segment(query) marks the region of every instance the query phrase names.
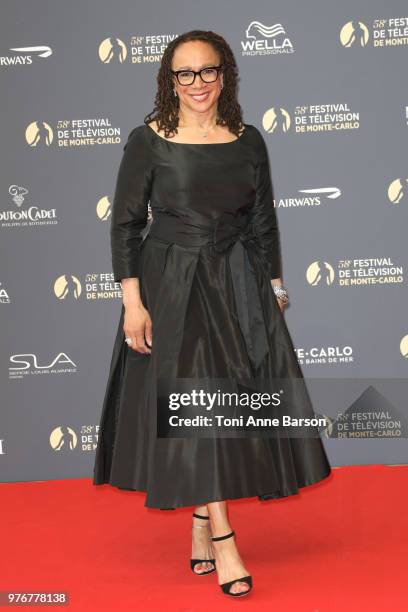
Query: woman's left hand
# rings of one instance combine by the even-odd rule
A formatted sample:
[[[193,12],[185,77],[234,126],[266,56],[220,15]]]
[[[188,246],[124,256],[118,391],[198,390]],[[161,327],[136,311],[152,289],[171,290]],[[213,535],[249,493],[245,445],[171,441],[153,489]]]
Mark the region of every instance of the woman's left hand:
[[[288,302],[288,300],[283,299],[279,297],[278,293],[275,289],[275,287],[283,288],[286,296],[287,298],[287,293],[283,286],[283,282],[281,278],[277,278],[275,279],[271,279],[271,284],[275,294],[278,304],[280,308],[281,312],[283,312],[285,306]],[[285,298],[285,295],[281,297]]]
[[[277,298],[277,301],[280,308],[281,312],[283,312],[286,305],[286,302],[284,302],[279,298]]]

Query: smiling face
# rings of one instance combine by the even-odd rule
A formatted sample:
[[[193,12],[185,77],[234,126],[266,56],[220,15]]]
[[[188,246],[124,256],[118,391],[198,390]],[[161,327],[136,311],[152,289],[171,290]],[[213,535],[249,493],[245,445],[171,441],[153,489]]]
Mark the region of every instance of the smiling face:
[[[201,80],[200,75],[196,75],[194,82],[191,85],[183,86],[179,84],[175,75],[173,75],[173,87],[176,91],[179,98],[181,110],[184,107],[194,112],[206,112],[215,105],[216,107],[221,91],[223,76],[220,72],[217,80],[211,83],[207,83]],[[203,41],[190,41],[179,45],[175,50],[172,61],[172,70],[176,71],[181,70],[192,70],[197,71],[205,67],[215,66],[219,66],[221,62],[217,52],[210,44]]]

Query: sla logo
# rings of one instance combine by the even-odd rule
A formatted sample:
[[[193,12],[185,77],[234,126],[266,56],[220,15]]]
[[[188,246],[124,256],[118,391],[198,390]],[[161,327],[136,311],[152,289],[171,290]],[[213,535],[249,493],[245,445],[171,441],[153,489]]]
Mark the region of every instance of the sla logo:
[[[72,297],[77,300],[80,296],[82,291],[81,284],[78,278],[72,275],[62,275],[55,280],[54,287],[54,294],[59,300],[63,300]]]
[[[403,179],[399,178],[391,182],[388,188],[388,197],[391,203],[394,204],[400,203],[406,194],[408,189],[408,178]]]
[[[56,451],[73,450],[77,445],[78,439],[76,434],[74,430],[67,426],[61,426],[54,429],[51,433],[49,438],[51,447]]]
[[[13,371],[20,370],[26,370],[31,367],[36,370],[49,370],[55,367],[56,364],[69,364],[76,368],[76,364],[64,353],[60,352],[50,364],[43,365],[39,365],[36,354],[18,354],[10,356],[10,362],[20,364],[14,367],[9,367],[9,370]]]
[[[330,285],[334,282],[335,273],[333,268],[328,262],[322,261],[315,261],[307,268],[306,275],[307,282],[312,286],[315,286],[323,284]]]
[[[272,107],[264,113],[262,120],[262,125],[266,132],[270,134],[276,131],[285,133],[289,130],[291,123],[291,119],[289,113],[283,108],[278,108]]]
[[[25,133],[25,137],[26,141],[30,146],[35,147],[39,144],[50,146],[53,140],[53,131],[50,125],[43,121],[34,121],[27,126]]]
[[[343,26],[340,32],[340,41],[343,47],[359,46],[364,47],[366,46],[369,38],[369,33],[368,29],[365,24],[359,21],[350,21]]]
[[[245,33],[246,37],[246,41],[241,41],[242,53],[243,56],[250,55],[250,56],[259,55],[272,55],[294,53],[294,47],[285,30],[281,23],[277,23],[271,26],[266,26],[262,23],[258,21],[252,21],[249,25]]]
[[[126,60],[127,54],[127,50],[126,46],[122,40],[118,38],[114,37],[110,37],[105,39],[100,43],[98,51],[99,58],[101,62],[106,64],[111,63],[115,61],[122,63]]]
[[[9,366],[9,379],[14,380],[21,380],[30,375],[38,376],[40,374],[71,374],[77,372],[77,365],[68,357],[66,353],[61,352],[53,359],[51,363],[42,365],[38,364],[38,357],[34,354],[16,354],[10,356],[10,362],[17,365]]]

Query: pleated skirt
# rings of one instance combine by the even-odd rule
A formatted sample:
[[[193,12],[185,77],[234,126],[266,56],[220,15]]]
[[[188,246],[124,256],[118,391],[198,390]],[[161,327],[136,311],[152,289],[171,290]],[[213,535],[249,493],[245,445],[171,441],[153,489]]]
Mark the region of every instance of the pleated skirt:
[[[138,353],[124,343],[122,307],[101,418],[93,484],[109,484],[123,489],[146,492],[145,507],[164,509],[200,505],[216,501],[253,497],[263,501],[297,494],[300,488],[313,484],[327,477],[331,469],[321,438],[291,439],[287,437],[249,438],[158,438],[156,416],[156,367],[151,356]],[[218,378],[249,379],[253,373],[239,321],[226,259],[213,257],[204,248],[197,265],[186,311],[181,345],[177,366],[177,376],[181,378],[213,377]],[[283,317],[276,306],[271,315],[279,318],[279,325],[274,325],[275,332],[270,335],[270,348],[257,374],[264,379],[276,374],[276,363],[281,364],[279,374],[301,376],[292,342]],[[154,258],[158,251],[152,243],[145,248],[144,256]],[[263,300],[275,299],[270,287],[264,289]],[[153,352],[159,339],[155,334],[155,322],[153,317]],[[161,326],[158,333],[165,334],[165,327]]]

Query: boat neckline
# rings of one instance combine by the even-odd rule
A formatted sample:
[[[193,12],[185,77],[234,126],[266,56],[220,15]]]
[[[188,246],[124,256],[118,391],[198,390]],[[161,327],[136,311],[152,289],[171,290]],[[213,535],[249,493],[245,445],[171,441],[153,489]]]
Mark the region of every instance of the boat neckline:
[[[219,143],[187,143],[173,142],[169,139],[167,139],[161,136],[148,124],[143,124],[158,138],[164,141],[174,145],[197,146],[209,146],[230,145],[238,142],[242,139],[248,128],[245,123],[245,128],[242,133],[239,137],[232,141]]]

